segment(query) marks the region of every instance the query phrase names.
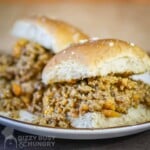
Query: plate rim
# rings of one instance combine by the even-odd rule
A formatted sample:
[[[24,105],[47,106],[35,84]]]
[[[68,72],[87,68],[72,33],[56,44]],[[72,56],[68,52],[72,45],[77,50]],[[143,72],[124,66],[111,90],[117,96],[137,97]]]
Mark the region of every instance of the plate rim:
[[[13,118],[1,117],[0,115],[0,121],[2,125],[7,126],[14,129],[28,134],[42,136],[46,136],[54,138],[64,139],[75,140],[88,140],[103,139],[107,139],[121,137],[135,134],[149,130],[150,130],[150,122],[137,125],[123,127],[119,127],[102,129],[103,128],[97,129],[85,129],[87,128],[82,129],[78,128],[74,129],[55,128],[42,126],[38,126],[38,125],[25,122],[12,119]]]
[[[9,122],[9,124],[15,124],[23,126],[27,126],[25,127],[28,128],[33,127],[35,130],[35,128],[44,130],[55,131],[53,130],[61,132],[63,131],[64,133],[64,131],[69,133],[72,132],[77,131],[75,132],[79,132],[81,133],[82,131],[82,135],[84,133],[88,134],[87,133],[107,132],[115,132],[119,130],[130,130],[140,127],[138,128],[145,126],[150,128],[150,121],[142,123],[141,123],[134,125],[128,125],[115,127],[101,128],[65,128],[53,127],[41,125],[39,125],[27,122],[14,119],[0,115],[0,121],[7,122]]]

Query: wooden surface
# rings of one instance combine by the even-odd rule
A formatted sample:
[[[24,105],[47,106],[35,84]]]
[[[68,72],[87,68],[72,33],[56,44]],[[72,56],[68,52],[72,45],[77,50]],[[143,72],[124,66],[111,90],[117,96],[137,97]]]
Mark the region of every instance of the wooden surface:
[[[28,16],[37,14],[40,15],[46,15],[53,18],[57,18],[68,22],[80,28],[91,36],[103,38],[117,38],[129,41],[137,44],[148,51],[150,50],[150,45],[149,47],[150,39],[150,5],[113,4],[97,4],[93,3],[91,4],[87,3],[83,4],[60,3],[56,4],[13,4],[4,4],[0,3],[0,50],[6,50],[11,51],[11,48],[14,43],[14,41],[10,35],[11,28],[15,20],[24,16]]]

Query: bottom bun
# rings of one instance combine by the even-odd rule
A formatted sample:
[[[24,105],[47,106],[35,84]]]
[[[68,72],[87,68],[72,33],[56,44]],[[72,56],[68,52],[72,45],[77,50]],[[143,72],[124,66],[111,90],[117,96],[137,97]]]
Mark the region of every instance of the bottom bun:
[[[129,109],[127,114],[120,116],[122,117],[114,118],[107,118],[101,113],[87,113],[82,116],[81,116],[78,118],[70,118],[71,124],[73,127],[78,128],[102,128],[117,127],[121,126],[134,125],[150,121],[150,110],[149,108],[144,106],[145,105],[140,104],[137,108],[131,108]]]

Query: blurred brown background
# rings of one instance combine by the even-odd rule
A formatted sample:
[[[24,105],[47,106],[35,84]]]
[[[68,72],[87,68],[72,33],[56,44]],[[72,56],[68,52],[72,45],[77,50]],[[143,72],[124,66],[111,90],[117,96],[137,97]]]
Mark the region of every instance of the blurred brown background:
[[[38,15],[46,15],[50,17],[57,18],[68,22],[80,28],[91,36],[103,38],[117,38],[135,43],[142,47],[148,51],[150,51],[150,45],[149,47],[150,39],[150,1],[148,0],[90,0],[56,0],[21,0],[23,1],[17,0],[0,0],[0,50],[11,50],[11,48],[14,43],[14,39],[10,35],[11,28],[14,21],[19,18],[23,16],[28,16],[37,14]]]
[[[2,2],[30,2],[28,3],[35,2],[78,2],[76,3],[83,2],[127,2],[142,3],[149,3],[150,1],[148,0],[0,0]]]

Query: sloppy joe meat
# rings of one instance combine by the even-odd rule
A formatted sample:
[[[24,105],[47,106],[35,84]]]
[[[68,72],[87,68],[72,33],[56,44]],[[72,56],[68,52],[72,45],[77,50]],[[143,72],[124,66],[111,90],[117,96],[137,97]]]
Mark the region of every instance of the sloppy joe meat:
[[[44,109],[44,114],[46,119],[41,120],[46,124],[50,124],[50,126],[69,127],[70,125],[68,118],[71,117],[75,118],[88,112],[99,112],[103,113],[107,117],[119,117],[123,114],[127,113],[129,108],[136,107],[141,103],[148,107],[150,106],[150,86],[140,81],[134,81],[126,77],[117,76],[109,75],[110,76],[101,77],[89,78],[81,80],[71,83],[60,83],[52,84],[47,87],[47,91],[45,92],[43,101]]]
[[[0,110],[2,111],[6,111],[17,112],[17,110],[23,109],[25,108],[34,113],[41,113],[42,111],[42,97],[44,89],[45,91],[45,86],[42,84],[41,79],[41,73],[43,69],[47,62],[53,55],[49,50],[47,50],[36,43],[22,39],[18,41],[14,47],[12,55],[6,55],[4,54],[0,55],[0,106]],[[16,118],[15,114],[13,118]]]

